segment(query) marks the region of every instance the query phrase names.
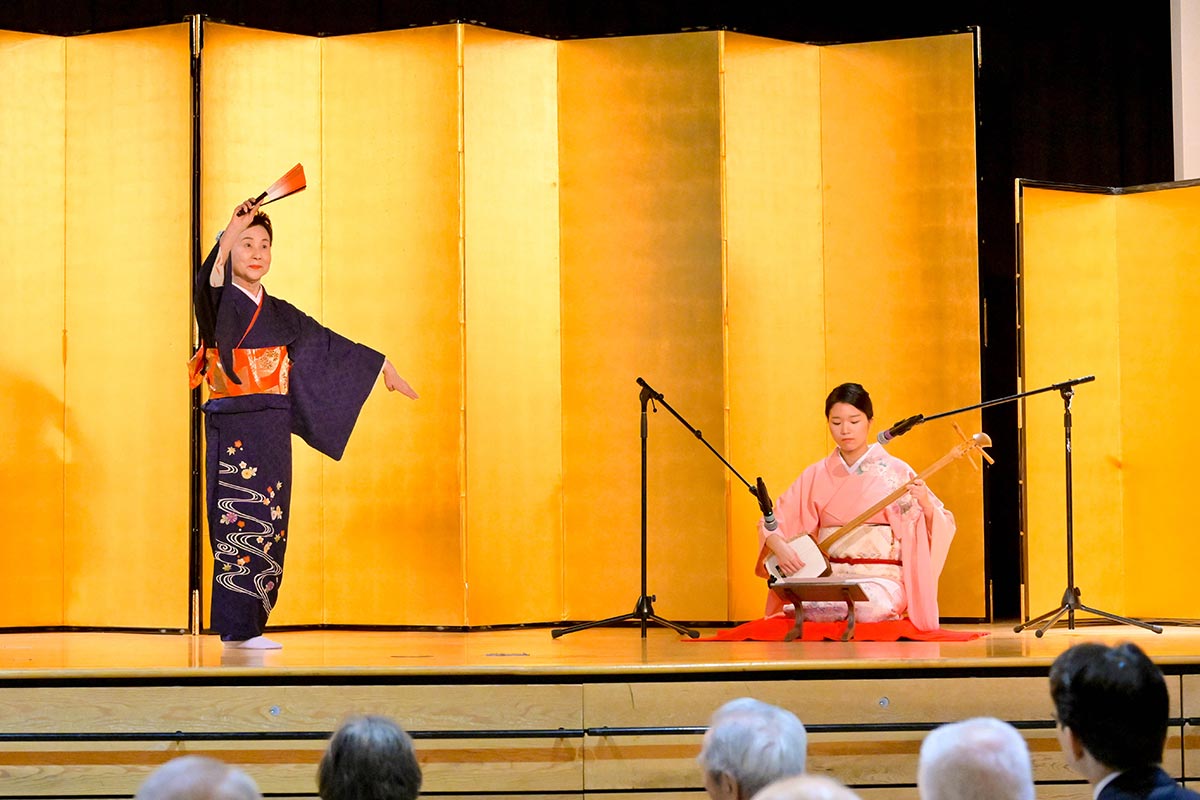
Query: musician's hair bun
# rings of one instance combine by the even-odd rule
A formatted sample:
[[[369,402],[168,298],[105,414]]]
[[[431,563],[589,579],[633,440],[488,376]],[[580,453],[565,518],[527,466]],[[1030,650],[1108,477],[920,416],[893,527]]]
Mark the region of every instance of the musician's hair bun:
[[[827,418],[833,406],[838,403],[846,403],[863,412],[869,420],[873,419],[873,405],[869,394],[861,384],[855,383],[843,383],[834,389],[828,396],[825,403],[825,413]]]

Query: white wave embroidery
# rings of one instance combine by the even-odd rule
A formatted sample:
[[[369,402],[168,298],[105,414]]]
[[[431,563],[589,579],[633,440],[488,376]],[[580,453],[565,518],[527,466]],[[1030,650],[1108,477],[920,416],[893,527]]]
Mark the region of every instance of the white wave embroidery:
[[[219,499],[217,504],[220,511],[235,515],[237,519],[258,524],[260,528],[253,530],[240,529],[227,533],[218,532],[219,538],[215,540],[215,562],[230,567],[227,572],[220,567],[214,569],[215,580],[230,591],[258,597],[268,615],[273,608],[266,585],[282,573],[281,565],[271,557],[263,547],[257,545],[257,540],[262,539],[264,544],[274,542],[275,530],[273,523],[240,510],[240,505],[260,509],[268,508],[266,496],[248,487],[218,480],[218,485],[237,492],[242,497],[224,497]],[[259,555],[267,564],[267,568],[253,576],[254,592],[234,582],[239,577],[250,574],[250,570],[236,561],[238,554],[248,552]],[[231,464],[219,461],[219,475],[238,474],[242,470]],[[234,557],[232,561],[223,560],[222,556]]]

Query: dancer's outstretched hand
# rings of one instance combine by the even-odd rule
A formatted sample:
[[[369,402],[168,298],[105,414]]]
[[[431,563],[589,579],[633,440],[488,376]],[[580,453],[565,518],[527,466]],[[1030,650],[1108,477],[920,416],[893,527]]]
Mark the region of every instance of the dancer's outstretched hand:
[[[383,371],[384,383],[389,391],[398,391],[412,399],[418,399],[418,394],[405,379],[399,375],[390,361],[385,360]]]

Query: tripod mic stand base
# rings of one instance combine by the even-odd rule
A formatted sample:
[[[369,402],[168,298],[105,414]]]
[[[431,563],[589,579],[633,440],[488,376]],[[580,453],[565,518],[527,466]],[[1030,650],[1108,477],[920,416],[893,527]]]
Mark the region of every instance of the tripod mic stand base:
[[[1080,598],[1081,593],[1078,587],[1068,587],[1064,593],[1061,605],[1057,608],[1014,627],[1014,632],[1019,633],[1027,628],[1042,624],[1035,632],[1036,638],[1042,638],[1047,630],[1053,626],[1064,614],[1068,614],[1068,628],[1073,631],[1075,626],[1074,612],[1083,611],[1118,623],[1136,626],[1160,634],[1164,631],[1161,627],[1143,621],[1125,617],[1089,607],[1082,604]]]
[[[638,600],[632,613],[579,624],[560,629],[555,629],[551,631],[552,638],[557,639],[564,635],[591,628],[614,625],[631,621],[641,621],[641,636],[645,639],[647,622],[651,622],[670,629],[694,639],[699,637],[699,632],[682,626],[655,614],[652,603],[657,597],[642,595]]]

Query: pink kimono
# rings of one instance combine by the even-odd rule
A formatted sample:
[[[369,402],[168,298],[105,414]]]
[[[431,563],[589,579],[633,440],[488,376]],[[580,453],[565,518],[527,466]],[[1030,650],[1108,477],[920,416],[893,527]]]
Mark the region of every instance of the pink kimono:
[[[954,517],[930,492],[936,507],[929,527],[923,511],[910,494],[905,494],[837,543],[829,551],[833,574],[870,579],[863,587],[869,601],[856,603],[855,611],[858,621],[871,622],[909,618],[918,630],[938,629],[937,582],[955,531]],[[779,534],[787,541],[806,533],[815,534],[819,542],[911,479],[916,474],[906,463],[889,455],[879,444],[872,444],[854,465],[847,467],[838,450],[805,470],[775,503]],[[846,618],[844,603],[805,603],[805,618],[817,622]],[[769,594],[766,612],[768,616],[782,610],[782,601],[773,593]],[[765,544],[768,534],[760,520],[759,533],[762,557],[771,553]]]

